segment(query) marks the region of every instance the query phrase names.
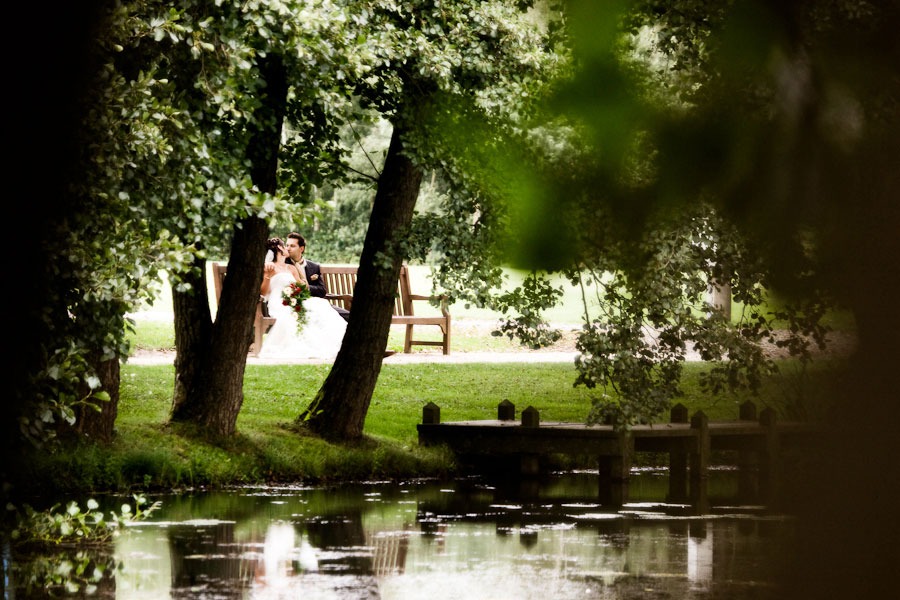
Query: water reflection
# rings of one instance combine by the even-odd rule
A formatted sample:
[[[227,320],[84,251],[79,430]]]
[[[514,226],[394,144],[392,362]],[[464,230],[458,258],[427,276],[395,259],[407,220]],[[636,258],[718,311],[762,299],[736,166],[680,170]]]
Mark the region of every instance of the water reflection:
[[[690,516],[689,507],[664,504],[665,482],[658,486],[656,473],[645,473],[632,491],[637,500],[618,511],[607,511],[596,502],[596,480],[580,474],[551,477],[523,498],[514,485],[489,485],[475,479],[449,483],[424,482],[186,494],[163,497],[163,508],[152,523],[144,523],[116,541],[115,557],[122,568],[106,597],[125,598],[338,598],[519,598],[523,599],[671,597],[690,598],[763,598],[778,593],[771,583],[793,537],[791,519],[731,507],[703,517]]]

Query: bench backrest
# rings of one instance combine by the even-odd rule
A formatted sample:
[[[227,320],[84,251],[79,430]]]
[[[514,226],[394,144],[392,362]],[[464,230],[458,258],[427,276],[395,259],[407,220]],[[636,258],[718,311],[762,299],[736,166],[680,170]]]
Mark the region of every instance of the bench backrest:
[[[216,302],[218,306],[224,283],[224,279],[227,272],[227,264],[222,264],[214,262],[212,264],[212,271],[214,283]]]
[[[353,296],[356,282],[358,267],[354,266],[336,266],[320,265],[321,273],[329,294],[337,296]],[[393,314],[403,316],[414,316],[410,284],[409,271],[406,265],[402,265],[398,282],[398,289],[394,304]],[[212,269],[217,305],[220,298],[224,280],[227,270],[227,265],[213,262]],[[351,302],[342,297],[328,298],[333,305],[349,309]]]
[[[320,265],[321,274],[329,294],[337,296],[353,296],[357,277],[358,267],[354,266],[336,266]],[[409,271],[406,265],[402,265],[398,283],[397,295],[394,302],[393,315],[410,316],[414,315],[410,287]],[[331,303],[337,306],[349,309],[348,302],[343,298],[330,298]]]

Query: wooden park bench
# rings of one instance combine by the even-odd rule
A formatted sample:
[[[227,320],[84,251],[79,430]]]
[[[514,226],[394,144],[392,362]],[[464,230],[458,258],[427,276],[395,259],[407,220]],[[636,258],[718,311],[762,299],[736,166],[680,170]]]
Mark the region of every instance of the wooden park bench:
[[[444,298],[441,305],[441,316],[419,316],[414,314],[413,301],[420,300],[430,300],[429,296],[414,295],[411,292],[408,266],[402,265],[398,285],[398,291],[391,323],[406,326],[404,353],[410,353],[413,345],[441,346],[445,355],[450,354],[450,329],[451,319]],[[333,266],[321,265],[321,273],[329,292],[325,298],[333,305],[351,310],[358,268],[354,266]],[[256,307],[253,328],[253,341],[250,346],[250,353],[256,357],[261,349],[263,336],[274,324],[276,319],[269,316],[261,295]],[[440,327],[442,334],[442,341],[421,341],[413,339],[413,329],[414,325],[435,325]],[[218,304],[227,270],[227,265],[212,262],[212,268],[217,304]]]
[[[406,325],[404,353],[410,353],[413,345],[432,346],[441,346],[445,355],[450,354],[450,335],[451,317],[448,311],[445,298],[441,298],[441,316],[419,316],[414,314],[413,302],[417,300],[431,300],[430,296],[415,295],[411,293],[409,271],[407,265],[402,265],[399,277],[398,287],[391,324]],[[351,310],[358,268],[354,266],[335,266],[321,265],[321,273],[329,292],[325,297],[334,305]],[[435,325],[440,327],[442,334],[442,341],[421,341],[413,339],[413,327],[417,325]]]
[[[257,356],[262,346],[263,335],[274,325],[276,319],[269,316],[262,295],[256,305],[253,327],[253,341],[250,346],[249,351],[253,356]],[[227,270],[227,264],[221,264],[213,262],[212,269],[217,307],[219,302]]]

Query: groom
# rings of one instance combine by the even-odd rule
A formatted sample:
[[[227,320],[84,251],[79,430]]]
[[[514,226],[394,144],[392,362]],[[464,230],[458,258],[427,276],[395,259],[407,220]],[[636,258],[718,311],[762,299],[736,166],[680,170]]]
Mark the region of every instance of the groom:
[[[308,260],[303,256],[306,248],[306,243],[304,237],[295,232],[288,234],[285,246],[289,256],[289,260],[299,268],[303,268],[305,272],[309,290],[312,296],[324,298],[328,292],[324,280],[321,276],[320,265]],[[343,308],[332,306],[340,315],[345,321],[349,321],[349,311]]]

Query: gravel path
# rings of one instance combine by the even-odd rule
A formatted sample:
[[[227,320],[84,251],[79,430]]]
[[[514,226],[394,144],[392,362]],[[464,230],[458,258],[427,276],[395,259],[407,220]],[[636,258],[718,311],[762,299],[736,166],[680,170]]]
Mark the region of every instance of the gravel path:
[[[454,351],[445,356],[437,348],[415,349],[412,354],[397,353],[383,359],[384,365],[434,363],[450,364],[465,363],[510,363],[573,362],[576,356],[575,341],[580,324],[552,323],[564,333],[562,339],[551,347],[538,350],[515,346],[508,351]],[[488,336],[495,327],[495,321],[468,319],[458,319],[453,322],[453,335],[461,337]],[[129,364],[143,365],[174,364],[175,351],[158,351],[136,350],[128,360]],[[825,356],[838,356],[850,354],[855,346],[855,338],[851,333],[833,332],[829,336],[829,345]],[[293,359],[265,359],[249,356],[246,364],[331,364],[333,360]],[[171,320],[171,314],[139,313],[130,316],[139,320]],[[787,356],[787,352],[773,344],[763,344],[767,357],[782,358]],[[690,349],[687,354],[687,361],[700,361],[700,356]]]
[[[552,352],[548,351],[532,352],[455,352],[445,356],[438,351],[407,354],[399,353],[386,357],[383,361],[383,365],[398,364],[441,363],[446,364],[469,363],[506,363],[573,362],[577,352]],[[128,363],[138,365],[173,364],[175,352],[145,351],[138,350],[128,359]],[[296,364],[300,365],[319,364],[331,364],[333,360],[309,359],[267,359],[249,356],[246,363],[250,365]]]

